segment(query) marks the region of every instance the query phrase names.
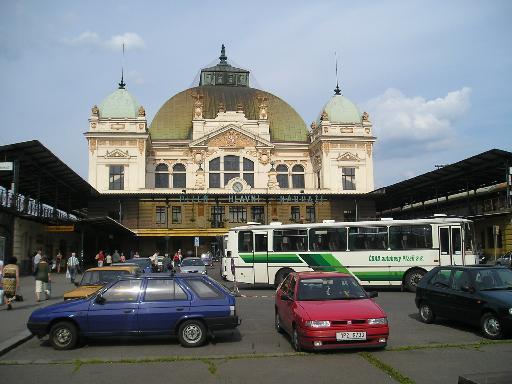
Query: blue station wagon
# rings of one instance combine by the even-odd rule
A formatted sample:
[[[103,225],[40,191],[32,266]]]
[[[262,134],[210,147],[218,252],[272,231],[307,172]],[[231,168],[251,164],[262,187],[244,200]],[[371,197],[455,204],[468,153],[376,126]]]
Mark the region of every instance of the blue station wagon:
[[[235,306],[235,298],[226,288],[207,276],[196,274],[160,274],[123,277],[100,290],[94,296],[84,299],[71,300],[35,310],[29,318],[27,326],[31,333],[41,338],[48,334],[50,343],[55,349],[62,350],[74,348],[81,337],[167,335],[176,335],[183,347],[196,347],[204,344],[210,332],[238,327],[239,322]]]

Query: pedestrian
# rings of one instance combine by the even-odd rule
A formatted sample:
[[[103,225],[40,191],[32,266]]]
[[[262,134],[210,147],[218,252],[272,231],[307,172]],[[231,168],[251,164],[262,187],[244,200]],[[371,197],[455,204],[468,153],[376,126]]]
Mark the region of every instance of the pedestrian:
[[[180,253],[176,252],[173,258],[173,268],[176,269],[177,269],[177,268],[180,264],[180,259],[179,254]]]
[[[60,273],[62,258],[63,258],[61,253],[60,250],[59,250],[56,256],[56,263],[57,273]]]
[[[40,261],[42,257],[42,251],[43,250],[39,249],[33,258],[32,272],[34,272],[35,273],[37,266]]]
[[[109,252],[108,254],[107,252],[106,258],[105,258],[107,266],[111,266],[112,262],[112,257]]]
[[[157,268],[158,258],[159,253],[157,249],[154,254],[151,256],[150,257],[151,262],[152,266],[152,270],[153,272],[157,272]]]
[[[95,260],[97,260],[98,266],[98,267],[102,267],[105,260],[105,256],[103,250],[100,250],[96,256],[95,255]]]
[[[67,262],[67,266],[71,283],[75,284],[75,278],[77,271],[79,263],[79,261],[77,257],[75,252],[72,252],[70,257]]]
[[[133,258],[139,258],[140,257],[138,251],[135,251],[134,256],[133,254]]]
[[[3,268],[3,277],[2,281],[3,285],[3,290],[7,305],[7,310],[12,310],[12,302],[15,301],[16,295],[19,291],[20,278],[19,277],[19,268],[17,264],[17,257],[12,257],[6,261],[6,264]]]
[[[120,261],[120,254],[119,254],[117,249],[116,248],[112,256],[112,262],[115,263],[119,263]]]
[[[121,252],[120,258],[120,262],[123,263],[127,262],[126,261],[126,258],[123,252]]]
[[[3,287],[2,283],[3,269],[4,264],[2,259],[0,259],[0,306],[3,305],[4,299]]]
[[[49,284],[51,281],[50,267],[45,256],[43,256],[37,267],[36,274],[35,272],[36,285],[35,287],[36,301],[39,302],[41,301],[41,294],[45,293],[45,298],[47,301],[50,297],[50,289]]]

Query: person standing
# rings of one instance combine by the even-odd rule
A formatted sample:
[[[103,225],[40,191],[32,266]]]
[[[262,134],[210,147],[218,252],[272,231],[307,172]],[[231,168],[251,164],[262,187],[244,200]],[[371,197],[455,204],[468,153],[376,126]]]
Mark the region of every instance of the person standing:
[[[72,252],[70,257],[67,262],[67,265],[70,277],[70,282],[73,283],[75,282],[75,279],[79,262],[75,252]]]
[[[105,260],[107,265],[107,266],[111,266],[112,262],[112,255],[111,257],[110,253],[107,253]]]
[[[60,273],[62,259],[62,255],[60,251],[61,250],[59,250],[56,256],[56,261],[57,273]]]
[[[19,289],[20,280],[19,275],[19,268],[17,265],[17,257],[12,257],[6,261],[6,264],[3,268],[3,282],[4,295],[6,299],[7,305],[7,310],[12,310],[12,303],[15,299],[16,295]]]
[[[133,256],[133,258],[139,258],[140,256],[138,252],[136,250]]]
[[[105,259],[105,256],[103,250],[100,250],[96,256],[95,259],[97,260],[98,266],[98,267],[102,267]]]
[[[123,263],[127,262],[126,261],[126,258],[123,252],[121,252],[120,258],[120,262]]]
[[[117,249],[116,249],[113,254],[112,257],[112,262],[115,263],[119,263],[120,261],[120,254],[119,254]]]
[[[37,302],[41,301],[41,294],[44,293],[45,295],[45,299],[48,300],[50,296],[49,284],[51,281],[50,268],[47,262],[47,257],[43,256],[37,267],[36,276],[35,274],[36,284],[35,290],[36,298]]]
[[[42,256],[42,251],[43,250],[39,249],[33,259],[33,267],[32,271],[35,273],[37,269],[37,266],[41,260]]]

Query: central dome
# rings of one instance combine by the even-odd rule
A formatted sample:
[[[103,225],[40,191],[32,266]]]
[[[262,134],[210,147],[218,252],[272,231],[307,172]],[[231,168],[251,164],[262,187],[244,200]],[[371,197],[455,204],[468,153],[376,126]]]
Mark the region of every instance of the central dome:
[[[297,112],[285,101],[270,93],[249,87],[213,86],[197,86],[181,92],[170,98],[160,109],[153,120],[149,130],[152,139],[183,140],[190,139],[192,135],[192,123],[194,107],[194,95],[203,95],[203,119],[215,119],[221,102],[227,111],[236,111],[240,105],[247,119],[259,120],[258,96],[267,98],[268,112],[268,118],[271,141],[302,142],[307,142],[307,131],[306,124]]]

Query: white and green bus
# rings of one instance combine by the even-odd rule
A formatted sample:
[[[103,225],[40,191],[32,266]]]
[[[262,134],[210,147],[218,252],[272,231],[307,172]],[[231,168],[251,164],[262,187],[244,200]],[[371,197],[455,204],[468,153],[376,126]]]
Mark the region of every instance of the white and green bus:
[[[221,271],[224,278],[229,281],[235,280],[240,283],[278,285],[292,271],[336,271],[348,273],[356,277],[362,285],[402,285],[410,291],[415,291],[417,283],[426,272],[438,265],[457,265],[476,264],[476,259],[473,246],[473,225],[470,220],[437,215],[429,219],[400,220],[384,219],[377,221],[345,222],[328,222],[308,224],[289,224],[273,223],[269,225],[250,225],[233,228],[228,233],[226,254],[222,261]]]

